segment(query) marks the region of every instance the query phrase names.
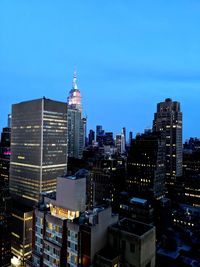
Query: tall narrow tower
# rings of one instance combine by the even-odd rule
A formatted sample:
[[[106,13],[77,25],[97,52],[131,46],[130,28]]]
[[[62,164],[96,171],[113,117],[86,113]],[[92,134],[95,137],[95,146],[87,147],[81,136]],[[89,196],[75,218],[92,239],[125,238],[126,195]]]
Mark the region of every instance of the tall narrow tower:
[[[85,134],[84,127],[86,122],[82,115],[82,99],[80,91],[78,88],[77,83],[77,78],[76,71],[75,69],[74,73],[72,85],[72,89],[70,90],[69,95],[67,102],[68,102],[68,155],[69,157],[80,158],[82,157],[85,141]]]
[[[154,115],[153,128],[154,131],[160,131],[163,136],[165,140],[166,144],[166,158],[165,162],[166,174],[166,183],[169,195],[171,195],[169,191],[174,189],[174,183],[177,177],[182,175],[182,114],[179,102],[173,101],[168,97],[165,101],[157,104],[157,111]]]

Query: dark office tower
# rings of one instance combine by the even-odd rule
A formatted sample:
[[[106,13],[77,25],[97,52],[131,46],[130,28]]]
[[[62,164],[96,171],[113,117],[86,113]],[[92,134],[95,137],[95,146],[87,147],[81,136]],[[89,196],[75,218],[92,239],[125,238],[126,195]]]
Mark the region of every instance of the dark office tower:
[[[196,140],[193,144],[190,144],[193,148],[188,151],[185,150],[183,154],[183,179],[180,179],[180,183],[178,180],[177,182],[179,186],[181,189],[182,196],[181,203],[185,203],[193,206],[200,207],[200,151],[199,142],[200,140]]]
[[[127,175],[126,184],[127,190],[132,196],[144,198],[149,198],[150,200],[159,199],[163,197],[165,192],[165,169],[164,165],[165,159],[165,143],[163,139],[159,133],[144,133],[146,134],[138,135],[133,141],[128,155],[127,164],[128,162],[127,171]]]
[[[86,147],[88,142],[87,137],[87,116],[83,118],[82,119],[83,126],[84,132],[84,141],[83,148]]]
[[[4,182],[7,186],[9,182],[9,176],[10,158],[11,152],[10,147],[11,129],[9,128],[3,128],[3,130],[1,134],[0,152],[0,181]]]
[[[73,83],[72,88],[69,94],[68,101],[68,156],[71,157],[78,158],[82,158],[82,155],[85,144],[86,124],[86,119],[82,117],[82,104],[80,91],[78,88],[76,80],[77,80],[76,75],[76,71],[74,72]]]
[[[9,185],[9,176],[10,156],[11,152],[10,151],[10,143],[11,129],[9,128],[3,128],[3,130],[1,134],[0,153],[0,265],[1,267],[5,267],[10,266],[11,260],[11,230],[10,226],[11,222],[10,210],[11,202],[11,197],[10,197],[8,185]]]
[[[180,102],[172,101],[169,97],[165,101],[157,104],[157,112],[154,114],[153,129],[155,131],[161,132],[166,142],[166,163],[165,161],[166,169],[166,182],[168,195],[170,198],[174,188],[174,184],[176,180],[176,177],[182,176],[182,113],[180,107]]]
[[[96,128],[96,143],[97,141],[99,146],[103,146],[104,142],[104,135],[105,133],[101,125],[97,125]]]
[[[129,133],[129,147],[131,145],[133,137],[133,132],[131,130]]]
[[[8,187],[4,182],[0,181],[0,265],[1,267],[5,267],[10,266],[11,262],[11,229],[10,225],[11,223],[10,208],[11,200]]]
[[[113,132],[105,132],[104,139],[104,145],[109,146],[113,146],[114,145]]]
[[[45,191],[50,192],[55,190],[56,186],[56,177],[66,172],[67,168],[67,107],[66,103],[59,102],[43,98],[44,99],[33,100],[12,105],[12,126],[11,149],[12,153],[11,157],[10,172],[10,191],[14,199],[19,199],[24,204],[31,206],[38,202],[40,193]]]
[[[95,139],[95,133],[92,129],[89,131],[88,140],[88,144],[91,145],[92,145]]]
[[[102,135],[103,129],[101,125],[97,125],[96,128],[96,140],[97,142],[97,137],[101,135]]]

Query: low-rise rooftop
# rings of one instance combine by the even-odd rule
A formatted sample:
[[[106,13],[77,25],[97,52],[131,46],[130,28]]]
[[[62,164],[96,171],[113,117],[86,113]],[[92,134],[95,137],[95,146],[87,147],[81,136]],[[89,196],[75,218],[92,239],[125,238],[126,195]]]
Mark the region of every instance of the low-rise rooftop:
[[[133,220],[126,218],[124,218],[116,224],[111,227],[111,228],[116,229],[120,229],[118,230],[124,231],[128,233],[130,233],[137,236],[142,236],[149,231],[154,228],[153,226],[146,224]]]

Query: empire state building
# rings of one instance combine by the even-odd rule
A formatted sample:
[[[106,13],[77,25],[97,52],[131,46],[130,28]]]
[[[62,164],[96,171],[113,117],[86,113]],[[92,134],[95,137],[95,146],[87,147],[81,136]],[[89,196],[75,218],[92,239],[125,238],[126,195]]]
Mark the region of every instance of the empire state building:
[[[78,88],[77,83],[77,78],[76,71],[74,71],[72,86],[72,88],[69,93],[68,100],[67,98],[68,108],[68,157],[78,158],[82,158],[83,151],[85,144],[85,129],[84,124],[85,126],[85,120],[82,115],[82,99],[80,91]]]
[[[68,102],[68,107],[72,109],[76,109],[82,112],[82,99],[80,91],[78,88],[77,83],[76,71],[75,69],[73,79],[72,88],[69,93]]]

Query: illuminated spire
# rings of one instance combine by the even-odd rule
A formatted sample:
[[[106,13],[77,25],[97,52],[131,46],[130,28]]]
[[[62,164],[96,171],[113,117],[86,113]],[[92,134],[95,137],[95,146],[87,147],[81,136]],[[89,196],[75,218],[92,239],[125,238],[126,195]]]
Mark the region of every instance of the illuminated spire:
[[[74,69],[73,82],[73,89],[76,89],[74,90],[78,89],[77,82],[76,84],[77,80],[76,69],[76,65]]]
[[[77,82],[76,67],[74,69],[73,81],[72,84],[72,88],[70,92],[69,93],[68,101],[67,101],[70,108],[74,109],[78,109],[78,110],[82,111],[82,103],[80,90],[78,89]]]

